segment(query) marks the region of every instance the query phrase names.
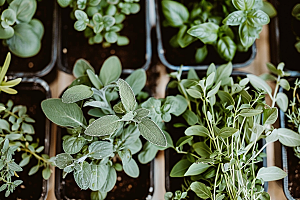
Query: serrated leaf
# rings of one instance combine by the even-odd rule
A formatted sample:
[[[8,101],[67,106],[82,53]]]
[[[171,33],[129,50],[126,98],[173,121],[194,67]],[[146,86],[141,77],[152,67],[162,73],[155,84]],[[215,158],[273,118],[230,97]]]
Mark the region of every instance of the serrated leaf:
[[[131,88],[127,82],[121,79],[119,79],[117,83],[118,83],[119,88],[119,92],[121,100],[123,104],[123,105],[127,112],[132,111],[135,109],[136,105],[136,101],[135,96]]]
[[[110,135],[114,133],[122,124],[122,122],[118,121],[121,119],[115,115],[106,115],[96,120],[91,124],[87,127],[84,133],[87,135],[92,136],[101,136]]]
[[[93,94],[93,92],[90,87],[89,87],[85,85],[77,85],[70,88],[65,91],[62,97],[62,102],[65,103],[74,103],[79,101],[82,100],[86,99],[92,96]]]
[[[167,145],[167,141],[165,136],[161,129],[151,120],[148,118],[143,118],[139,124],[138,122],[138,128],[141,134],[145,139],[154,144],[160,146],[166,147]]]

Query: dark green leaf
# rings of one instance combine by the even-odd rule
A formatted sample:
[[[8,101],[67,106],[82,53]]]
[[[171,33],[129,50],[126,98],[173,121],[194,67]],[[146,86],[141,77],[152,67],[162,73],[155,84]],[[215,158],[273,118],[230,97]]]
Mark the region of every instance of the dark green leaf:
[[[205,163],[193,163],[188,169],[184,175],[185,176],[190,176],[202,174],[204,172],[210,167],[210,165]]]
[[[170,177],[184,177],[185,172],[186,172],[192,163],[186,159],[183,159],[181,160],[177,163],[175,164],[170,173]]]
[[[220,38],[217,43],[217,50],[220,57],[226,61],[230,61],[234,58],[236,51],[237,47],[233,40],[228,36],[225,36]]]
[[[182,4],[178,2],[169,0],[163,0],[165,1],[161,1],[162,6],[162,10],[165,17],[169,25],[173,27],[179,27],[189,20],[189,12],[187,8]]]
[[[190,187],[191,187],[191,190],[195,192],[197,196],[203,199],[207,199],[212,197],[211,191],[208,189],[206,185],[200,182],[196,182],[198,181],[194,182],[193,182]]]
[[[196,142],[198,143],[194,143],[193,146],[194,149],[197,153],[199,155],[203,158],[209,158],[212,153],[211,149],[207,146],[205,142]]]

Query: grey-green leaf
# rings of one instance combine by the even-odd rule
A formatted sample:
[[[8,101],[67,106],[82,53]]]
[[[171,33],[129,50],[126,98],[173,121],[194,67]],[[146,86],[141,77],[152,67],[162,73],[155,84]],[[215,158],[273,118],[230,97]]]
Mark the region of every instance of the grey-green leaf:
[[[202,174],[204,172],[210,167],[210,165],[205,163],[193,163],[188,169],[184,175],[185,176],[190,176]]]
[[[78,78],[82,76],[87,75],[87,69],[92,70],[92,72],[94,72],[94,68],[91,66],[89,62],[84,59],[78,59],[75,63],[73,70],[73,75],[77,78]]]
[[[125,80],[129,85],[133,91],[136,96],[144,87],[146,83],[146,73],[144,69],[139,69],[137,70],[136,70],[128,76]]]
[[[258,179],[262,179],[266,182],[268,181],[272,181],[279,180],[287,176],[287,173],[285,172],[281,169],[275,166],[270,166],[272,167],[263,167],[259,169],[257,176]]]
[[[197,196],[203,199],[207,199],[212,197],[211,191],[210,191],[204,183],[199,182],[195,181],[197,182],[193,182],[190,187],[191,187],[191,190],[195,192]]]
[[[181,160],[177,163],[175,164],[170,173],[170,177],[184,177],[185,172],[186,172],[192,163],[187,159],[183,159]]]
[[[256,109],[242,109],[240,113],[241,116],[246,117],[251,117],[261,114],[263,111],[264,110]]]
[[[134,93],[131,88],[127,82],[121,79],[119,79],[117,83],[118,83],[119,88],[119,92],[121,100],[123,104],[123,105],[127,112],[132,111],[135,109],[136,105],[136,101]]]
[[[72,164],[73,160],[73,157],[69,154],[65,153],[61,153],[61,154],[56,155],[54,162],[55,166],[56,166],[60,169],[63,169],[71,164]]]
[[[290,147],[294,147],[299,146],[300,142],[300,134],[297,133],[292,130],[285,128],[279,128],[277,132],[279,137],[279,141],[284,145]]]
[[[128,162],[123,164],[123,168],[125,173],[129,176],[135,178],[137,178],[139,175],[139,168],[135,160],[133,159],[132,159]]]
[[[100,190],[103,186],[106,181],[107,176],[109,171],[109,166],[105,165],[93,165],[95,164],[91,165],[91,180],[89,188],[94,191]]]
[[[148,118],[143,118],[139,124],[138,122],[138,128],[141,134],[145,139],[154,144],[160,146],[166,147],[167,145],[167,141],[165,136],[161,129],[151,120]]]
[[[62,100],[63,103],[74,103],[78,101],[86,99],[92,96],[93,94],[93,92],[89,86],[83,85],[76,85],[68,89],[63,93]]]
[[[105,86],[112,82],[117,80],[120,76],[122,71],[121,63],[118,57],[114,56],[112,56],[105,60],[100,71],[99,77],[101,81],[104,85]]]
[[[261,78],[251,74],[248,74],[247,77],[250,81],[250,82],[255,89],[257,90],[266,92],[269,96],[272,96],[272,90],[270,86],[262,79]]]
[[[96,120],[86,128],[85,133],[86,135],[95,136],[101,136],[110,135],[114,133],[120,126],[123,123],[119,121],[121,119],[115,115],[106,115]]]
[[[82,169],[79,171],[74,171],[74,177],[75,181],[80,188],[86,190],[90,186],[91,178],[92,170],[91,172],[91,167],[88,163],[84,161],[82,164]]]
[[[109,156],[113,153],[113,144],[107,141],[96,141],[91,144],[90,143],[88,150],[89,148],[89,156],[96,159],[101,159],[105,158]]]
[[[81,150],[85,143],[85,138],[81,137],[73,137],[71,136],[69,137],[63,141],[63,148],[66,153],[71,154],[75,154],[79,152]]]
[[[203,126],[199,125],[193,125],[195,126],[191,126],[185,130],[185,135],[190,136],[194,136],[192,135],[197,136],[207,137],[209,136],[209,132],[207,128]]]

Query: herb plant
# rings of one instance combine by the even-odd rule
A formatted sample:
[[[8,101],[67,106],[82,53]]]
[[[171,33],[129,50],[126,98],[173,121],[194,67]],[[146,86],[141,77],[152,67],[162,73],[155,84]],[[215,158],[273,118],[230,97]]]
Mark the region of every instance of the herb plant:
[[[200,79],[193,70],[189,71],[187,79],[180,79],[181,72],[171,73],[172,77],[177,79],[169,83],[169,87],[178,89],[189,104],[182,116],[183,120],[181,124],[173,124],[177,127],[185,126],[184,136],[178,139],[174,148],[178,154],[183,154],[182,158],[173,168],[170,173],[170,177],[183,177],[182,187],[175,192],[170,191],[165,194],[165,199],[188,199],[196,196],[202,199],[233,199],[270,199],[269,194],[263,188],[264,182],[281,179],[286,176],[285,172],[277,167],[263,167],[258,165],[264,156],[263,149],[270,143],[278,140],[283,144],[289,146],[299,146],[300,135],[291,130],[283,128],[276,129],[272,125],[277,120],[278,111],[274,104],[277,103],[281,109],[286,110],[287,106],[287,98],[284,93],[278,92],[279,86],[289,89],[289,84],[283,77],[288,76],[283,70],[283,63],[276,67],[268,63],[269,69],[278,76],[264,75],[263,78],[276,81],[276,86],[273,94],[270,86],[262,78],[249,74],[244,78],[230,77],[233,64],[229,63],[216,68],[212,63],[207,71],[206,77]],[[271,107],[264,100],[264,94],[269,95],[272,101]],[[263,138],[267,142],[264,146],[262,142]]]
[[[295,19],[300,20],[300,4],[296,4],[293,8],[292,13],[292,15]],[[297,43],[296,41],[295,47],[300,54],[300,38],[294,31],[294,33],[296,37]]]
[[[68,134],[63,137],[63,148],[64,152],[55,156],[54,164],[59,168],[64,170],[64,177],[69,173],[73,173],[74,178],[78,186],[82,189],[89,189],[93,190],[91,199],[104,199],[109,191],[113,189],[117,178],[116,171],[124,170],[127,175],[134,178],[139,177],[139,168],[132,156],[141,150],[142,146],[142,142],[139,136],[141,135],[152,144],[163,147],[167,146],[166,136],[155,122],[151,118],[149,110],[138,105],[136,98],[141,99],[144,94],[140,92],[144,88],[146,81],[146,76],[145,71],[141,69],[134,72],[124,80],[119,78],[121,74],[121,63],[117,57],[113,56],[105,61],[98,76],[87,61],[81,59],[76,62],[73,71],[73,75],[77,78],[63,94],[61,99],[49,99],[42,102],[42,108],[45,114],[51,121],[60,126],[67,128]],[[86,115],[83,114],[86,107],[89,108]]]
[[[30,124],[36,122],[27,114],[27,110],[26,106],[19,105],[15,106],[11,99],[9,100],[6,105],[0,103],[0,150],[0,185],[1,183],[0,192],[6,190],[5,195],[7,197],[14,191],[16,187],[24,182],[15,178],[19,178],[17,172],[23,171],[22,167],[26,166],[34,156],[38,160],[38,164],[30,169],[29,175],[35,174],[42,166],[44,168],[42,174],[45,179],[49,179],[51,174],[50,167],[51,162],[48,155],[39,153],[43,152],[44,146],[39,146],[38,139],[35,143],[32,136],[35,132],[33,126]],[[11,59],[10,53],[8,53],[4,64],[1,68],[0,77],[1,84],[0,85],[0,90],[9,94],[15,94],[18,92],[10,87],[12,87],[20,83],[21,77],[14,80],[7,81],[6,73]],[[14,156],[16,152],[22,152],[22,159],[18,165],[15,161]]]
[[[244,0],[220,1],[203,0],[201,1],[189,1],[161,0],[162,10],[165,17],[164,26],[170,26],[179,29],[178,33],[171,38],[170,42],[171,46],[184,48],[200,39],[202,46],[198,46],[195,56],[195,61],[200,64],[206,57],[208,53],[207,45],[212,45],[222,59],[226,61],[230,61],[234,58],[236,51],[242,52],[247,50],[259,36],[262,29],[262,26],[269,23],[269,17],[262,9],[270,11],[271,5],[268,3],[261,0],[256,0],[242,1]]]
[[[0,33],[0,39],[3,39],[3,44],[7,46],[12,53],[20,57],[24,58],[31,57],[35,55],[40,51],[41,45],[41,40],[43,36],[44,32],[44,28],[42,23],[37,19],[33,18],[37,8],[37,4],[36,0],[1,0],[0,3],[1,18]]]
[[[102,43],[103,47],[108,47],[115,42],[119,46],[129,45],[129,39],[125,36],[121,36],[119,32],[123,29],[123,22],[127,15],[134,14],[138,13],[140,9],[139,0],[73,0],[57,0],[59,4],[62,8],[69,6],[73,9],[71,16],[74,16],[76,20],[74,27],[77,31],[84,31],[85,37],[89,38],[89,44],[98,44]]]

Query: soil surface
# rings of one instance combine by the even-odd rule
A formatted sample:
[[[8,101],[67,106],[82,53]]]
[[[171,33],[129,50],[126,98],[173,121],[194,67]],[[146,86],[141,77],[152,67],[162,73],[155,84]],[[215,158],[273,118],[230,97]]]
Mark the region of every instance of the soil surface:
[[[36,13],[33,18],[39,19],[43,23],[44,27],[44,35],[42,39],[42,44],[40,52],[36,55],[30,58],[21,58],[16,56],[12,54],[12,58],[8,72],[10,74],[18,72],[28,72],[35,73],[42,70],[48,66],[51,61],[52,49],[52,40],[53,36],[52,32],[53,20],[53,16],[54,6],[53,1],[44,0],[37,3],[37,9]],[[9,49],[1,44],[0,53],[0,65],[2,66],[4,62],[6,56]]]
[[[33,136],[35,142],[38,137],[40,146],[45,145],[45,117],[41,109],[40,102],[46,98],[46,96],[42,89],[38,86],[34,85],[34,90],[29,90],[33,88],[31,82],[30,84],[22,83],[18,86],[14,88],[18,90],[18,94],[14,95],[9,95],[2,92],[0,96],[2,103],[7,104],[8,99],[12,99],[15,105],[27,105],[27,114],[37,122],[32,124],[33,125],[36,133]],[[29,164],[23,167],[23,171],[18,174],[23,182],[8,198],[4,197],[5,191],[0,193],[0,199],[14,200],[18,199],[27,200],[36,200],[40,198],[42,194],[42,187],[43,183],[42,174],[42,168],[35,174],[31,176],[28,176],[28,173],[31,168],[37,164],[37,159],[32,158]],[[18,164],[21,160],[21,153],[15,153],[15,159]],[[2,185],[1,181],[0,185]]]
[[[121,61],[123,69],[135,69],[143,67],[146,61],[146,44],[145,1],[141,0],[140,2],[141,8],[140,12],[137,14],[132,14],[126,17],[123,23],[125,27],[120,31],[120,35],[127,36],[130,41],[129,45],[125,46],[118,46],[115,44],[108,48],[103,48],[101,44],[88,45],[88,38],[85,38],[83,32],[76,31],[74,28],[75,21],[70,18],[71,8],[66,8],[61,10],[62,36],[62,49],[59,50],[61,55],[61,61],[63,69],[61,70],[71,73],[75,62],[78,58],[83,58],[89,61],[96,71],[98,73],[105,59],[112,55],[115,55],[119,57]]]
[[[184,65],[193,66],[208,65],[212,63],[219,64],[228,63],[221,58],[213,47],[210,45],[207,46],[208,50],[208,55],[204,61],[200,64],[195,62],[195,54],[197,49],[203,46],[203,43],[199,40],[191,44],[185,48],[173,48],[169,42],[172,37],[177,34],[179,30],[178,28],[166,27],[162,26],[163,22],[165,18],[162,12],[161,5],[160,1],[156,1],[158,2],[159,14],[161,29],[162,43],[164,51],[164,55],[167,61],[172,65],[177,65],[175,66]],[[243,63],[250,59],[252,52],[251,46],[247,52],[237,52],[231,63]],[[189,0],[184,2],[190,2]]]

